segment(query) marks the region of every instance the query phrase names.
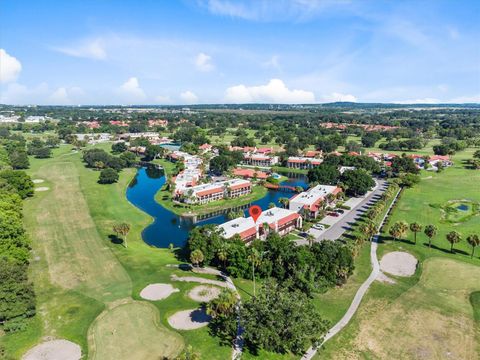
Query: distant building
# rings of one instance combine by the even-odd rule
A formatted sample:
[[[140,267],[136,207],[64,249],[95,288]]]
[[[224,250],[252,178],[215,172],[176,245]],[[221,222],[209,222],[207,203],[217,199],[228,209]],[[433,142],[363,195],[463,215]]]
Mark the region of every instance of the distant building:
[[[252,185],[250,181],[241,179],[232,179],[226,181],[197,185],[184,190],[181,194],[184,202],[194,204],[202,204],[227,198],[233,198],[242,196],[250,193],[252,189]]]
[[[256,239],[260,239],[265,240],[270,232],[274,232],[284,236],[296,228],[302,228],[302,219],[299,214],[291,210],[274,207],[274,208],[263,211],[255,223],[252,217],[244,218],[237,218],[220,225],[218,226],[224,233],[224,238],[230,238],[238,234],[243,241],[248,243]],[[267,223],[267,227],[263,226]]]
[[[279,161],[277,156],[270,156],[259,154],[246,154],[244,157],[243,163],[246,165],[260,167],[270,167],[278,163],[278,161]]]
[[[234,168],[233,171],[234,176],[238,177],[247,178],[255,178],[263,180],[267,179],[269,175],[265,172],[261,171],[257,171],[253,169],[249,168]]]
[[[25,118],[25,123],[38,123],[46,121],[48,118],[49,117],[41,116],[27,116],[29,117]]]
[[[113,120],[108,122],[111,123],[109,124],[116,126],[124,127],[128,127],[129,125],[129,123],[125,121]]]
[[[329,195],[334,196],[342,192],[342,189],[336,186],[324,185],[318,185],[306,191],[302,192],[293,196],[289,202],[289,209],[296,212],[303,214],[307,218],[316,218],[318,215],[321,208],[322,203],[329,203]]]
[[[320,165],[323,161],[322,159],[317,159],[305,157],[289,157],[287,161],[287,167],[291,168],[300,169],[310,169]]]

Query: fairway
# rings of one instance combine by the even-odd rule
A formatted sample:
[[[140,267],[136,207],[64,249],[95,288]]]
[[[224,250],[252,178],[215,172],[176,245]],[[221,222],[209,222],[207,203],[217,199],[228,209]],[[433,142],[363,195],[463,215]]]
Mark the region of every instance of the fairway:
[[[327,352],[320,352],[318,358],[352,359],[367,358],[392,359],[478,359],[479,354],[478,343],[478,334],[473,317],[473,309],[469,300],[470,294],[480,289],[480,267],[445,258],[430,258],[424,262],[424,270],[419,282],[390,303],[387,299],[375,296],[385,291],[387,287],[396,285],[375,284],[374,295],[370,294],[356,316],[355,323],[328,344]]]
[[[89,333],[90,357],[95,360],[106,360],[125,359],[134,360],[171,358],[177,355],[183,347],[183,340],[181,336],[166,329],[159,324],[158,310],[152,305],[145,302],[132,301],[117,306],[101,314],[96,320],[92,326]]]
[[[48,270],[51,282],[66,289],[75,289],[88,296],[101,301],[109,301],[131,295],[131,283],[127,274],[98,232],[94,222],[90,215],[87,203],[80,189],[79,178],[75,165],[70,162],[56,162],[52,164],[41,167],[36,174],[39,178],[45,179],[53,184],[52,191],[47,194],[39,204],[35,216],[36,225],[33,236],[43,248],[48,264]]]

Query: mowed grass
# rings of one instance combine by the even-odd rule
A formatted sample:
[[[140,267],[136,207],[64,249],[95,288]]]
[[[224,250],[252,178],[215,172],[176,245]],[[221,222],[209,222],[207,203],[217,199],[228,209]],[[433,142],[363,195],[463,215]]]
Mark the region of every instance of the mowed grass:
[[[417,279],[404,279],[396,278],[397,284],[393,285],[375,282],[350,326],[325,345],[325,349],[319,351],[318,359],[440,359],[446,358],[459,359],[478,359],[479,354],[478,343],[478,325],[475,324],[472,305],[469,300],[471,293],[480,290],[480,267],[452,259],[435,257],[424,261],[421,277],[418,270],[416,277],[420,277],[419,281],[412,285]]]
[[[159,323],[159,318],[157,309],[149,303],[133,301],[118,305],[107,311],[97,318],[91,329],[91,343],[93,344],[90,358],[95,360],[110,359],[123,359],[140,360],[159,357],[172,358],[179,354],[183,346],[183,340],[180,335],[172,333],[166,336],[164,329]]]

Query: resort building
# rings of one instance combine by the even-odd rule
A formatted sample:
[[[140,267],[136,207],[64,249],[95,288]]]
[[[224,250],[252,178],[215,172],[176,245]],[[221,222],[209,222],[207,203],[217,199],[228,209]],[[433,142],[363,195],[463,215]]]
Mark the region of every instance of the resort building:
[[[300,169],[310,169],[320,165],[323,161],[322,159],[318,159],[305,157],[289,157],[287,161],[287,167],[291,168]]]
[[[219,228],[223,230],[225,238],[230,238],[238,234],[243,241],[248,243],[256,239],[265,240],[270,232],[274,232],[284,236],[296,228],[302,228],[302,218],[298,213],[290,210],[275,207],[262,212],[256,223],[252,217],[242,218],[237,218],[220,225]],[[267,227],[263,226],[267,223]]]
[[[331,201],[329,198],[333,197],[340,193],[342,189],[336,186],[322,185],[318,185],[306,191],[302,192],[293,196],[289,202],[289,209],[292,211],[303,214],[307,218],[316,218],[318,215],[322,207],[322,203],[327,204],[334,201],[333,198]]]
[[[191,187],[178,194],[182,197],[184,202],[192,204],[202,204],[226,198],[236,198],[247,194],[252,191],[252,185],[250,181],[241,179],[232,179],[230,180],[214,183],[203,184]]]
[[[278,161],[279,161],[277,156],[270,156],[259,154],[246,154],[244,157],[243,163],[246,165],[258,167],[270,167],[278,163]]]
[[[234,168],[233,171],[234,176],[243,178],[248,179],[252,179],[256,178],[257,179],[264,180],[268,178],[270,176],[265,172],[261,171],[257,171],[253,169],[249,168]]]

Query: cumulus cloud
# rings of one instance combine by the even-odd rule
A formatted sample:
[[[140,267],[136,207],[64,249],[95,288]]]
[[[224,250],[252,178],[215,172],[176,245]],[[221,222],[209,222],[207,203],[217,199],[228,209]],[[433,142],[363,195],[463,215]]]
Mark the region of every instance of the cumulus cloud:
[[[15,81],[22,70],[22,66],[19,60],[12,56],[7,53],[4,49],[0,49],[0,82],[4,83],[11,82]]]
[[[295,89],[293,90],[288,89],[284,82],[279,79],[271,79],[266,85],[254,86],[246,86],[242,84],[227,88],[225,95],[225,101],[231,103],[256,103],[260,102],[271,103],[315,103],[315,97],[313,92]]]
[[[189,90],[185,91],[180,94],[180,98],[184,103],[189,104],[197,103],[198,102],[198,98],[196,94]]]
[[[202,52],[196,56],[196,57],[194,62],[196,67],[199,71],[206,72],[212,71],[214,69],[214,65],[212,63],[212,57]]]
[[[64,88],[66,87],[59,87],[49,96],[48,101],[49,104],[58,105],[67,105],[78,104],[78,100],[84,93],[82,89],[78,87]]]
[[[322,100],[326,102],[357,102],[357,98],[353,95],[349,94],[345,94],[334,92],[330,94],[322,97]]]
[[[99,37],[98,39],[88,40],[81,42],[74,46],[68,47],[54,47],[54,51],[55,50],[70,56],[86,58],[97,60],[105,60],[107,57],[107,53],[105,49],[104,42]]]
[[[159,95],[154,98],[154,101],[159,104],[171,104],[172,102],[171,98],[168,96]]]
[[[135,77],[131,77],[124,83],[119,87],[118,91],[122,98],[129,103],[141,102],[141,101],[145,100],[146,96],[144,90],[140,86],[138,79]]]

